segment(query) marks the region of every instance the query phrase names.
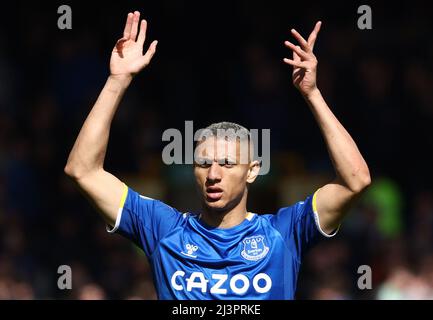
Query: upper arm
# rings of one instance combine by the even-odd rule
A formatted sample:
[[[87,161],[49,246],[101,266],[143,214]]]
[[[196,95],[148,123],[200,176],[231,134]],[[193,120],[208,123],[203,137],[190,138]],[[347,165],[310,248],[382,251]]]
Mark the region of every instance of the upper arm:
[[[125,199],[127,188],[125,184],[112,174],[102,169],[98,169],[75,180],[79,188],[94,206],[95,206],[102,216],[107,224],[114,226],[120,208],[123,206],[122,203]]]
[[[325,185],[317,191],[315,204],[316,206],[315,210],[320,218],[320,226],[327,234],[337,229],[348,210],[353,204],[359,196],[361,192],[354,192],[345,186],[336,181]]]

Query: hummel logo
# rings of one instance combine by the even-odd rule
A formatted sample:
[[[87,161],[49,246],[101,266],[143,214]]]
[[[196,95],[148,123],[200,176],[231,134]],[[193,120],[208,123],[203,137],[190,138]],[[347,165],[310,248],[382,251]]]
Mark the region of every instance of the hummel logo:
[[[192,254],[198,250],[198,246],[187,243],[185,246],[187,252],[182,251],[181,253],[185,255],[193,258],[197,258],[197,256]]]

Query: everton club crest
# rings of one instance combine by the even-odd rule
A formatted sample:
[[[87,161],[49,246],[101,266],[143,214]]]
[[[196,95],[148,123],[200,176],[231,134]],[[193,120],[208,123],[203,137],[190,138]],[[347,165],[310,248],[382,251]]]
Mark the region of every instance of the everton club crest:
[[[243,240],[243,245],[244,245],[243,249],[241,253],[242,257],[248,260],[252,261],[256,261],[261,259],[266,256],[266,255],[269,251],[269,247],[267,245],[266,247],[265,239],[263,235],[255,235],[257,236],[248,237]]]

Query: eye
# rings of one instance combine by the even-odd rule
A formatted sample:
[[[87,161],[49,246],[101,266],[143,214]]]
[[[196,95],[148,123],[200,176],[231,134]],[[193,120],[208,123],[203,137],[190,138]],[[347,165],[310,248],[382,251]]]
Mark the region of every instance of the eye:
[[[198,167],[203,168],[209,168],[211,165],[207,163],[203,163],[201,164],[197,164]]]
[[[258,241],[256,242],[259,242],[263,239],[260,238],[255,239]]]
[[[223,167],[230,168],[231,168],[235,166],[236,164],[236,162],[229,159],[225,159],[223,165],[225,166]]]
[[[207,159],[202,158],[198,158],[196,162],[195,163],[196,166],[200,168],[209,168],[211,165],[211,161],[210,161]]]
[[[252,240],[246,240],[246,242],[248,245],[251,241]]]

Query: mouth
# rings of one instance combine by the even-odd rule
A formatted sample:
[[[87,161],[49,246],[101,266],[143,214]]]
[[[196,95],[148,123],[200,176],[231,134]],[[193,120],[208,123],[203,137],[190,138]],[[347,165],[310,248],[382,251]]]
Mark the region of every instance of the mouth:
[[[208,201],[217,201],[221,199],[223,192],[223,190],[222,189],[218,187],[213,186],[211,187],[207,187],[206,190],[206,197]]]

